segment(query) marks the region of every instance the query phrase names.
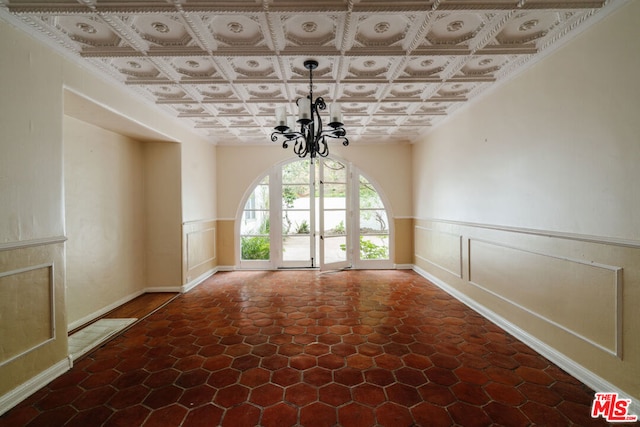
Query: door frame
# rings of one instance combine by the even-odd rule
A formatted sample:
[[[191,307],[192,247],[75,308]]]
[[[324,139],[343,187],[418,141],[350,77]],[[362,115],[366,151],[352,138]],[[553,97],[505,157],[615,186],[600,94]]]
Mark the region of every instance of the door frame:
[[[282,161],[273,166],[265,173],[258,176],[245,191],[237,210],[234,229],[234,251],[236,259],[236,268],[250,270],[274,270],[282,268],[296,268],[307,269],[320,267],[320,261],[316,260],[313,267],[282,267],[282,185],[281,174],[284,165],[305,159],[294,158]],[[376,182],[356,166],[342,158],[331,155],[328,159],[344,164],[347,168],[347,191],[349,195],[347,199],[347,215],[350,225],[351,233],[347,232],[347,266],[336,266],[328,265],[323,268],[384,269],[396,268],[393,261],[395,252],[394,237],[395,233],[393,219],[389,201]],[[389,259],[381,260],[366,260],[360,259],[359,243],[360,231],[359,189],[360,176],[364,177],[373,187],[381,199],[388,219],[389,237]],[[271,243],[269,260],[241,260],[241,242],[240,235],[245,206],[254,189],[267,176],[269,176],[270,224],[270,237]],[[318,233],[310,239],[315,246],[320,237]],[[317,183],[311,182],[311,191],[315,193]],[[315,209],[310,213],[315,225],[315,214]],[[319,248],[316,254],[316,258],[321,258]]]

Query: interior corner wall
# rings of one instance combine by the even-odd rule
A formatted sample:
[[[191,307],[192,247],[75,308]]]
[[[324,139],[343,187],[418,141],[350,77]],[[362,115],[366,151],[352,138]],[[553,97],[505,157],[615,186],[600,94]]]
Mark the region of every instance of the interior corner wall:
[[[120,302],[143,292],[146,280],[145,209],[145,194],[144,178],[145,164],[143,143],[103,129],[65,115],[64,119],[65,187],[65,208],[67,239],[67,320],[71,329],[93,319],[96,313],[102,313]]]
[[[181,144],[169,142],[145,142],[144,147],[144,179],[146,274],[146,280],[147,290],[158,291],[180,291],[182,283],[182,200],[181,154]]]
[[[640,319],[637,309],[640,303],[640,193],[634,187],[640,180],[640,145],[637,137],[640,133],[640,84],[636,74],[640,66],[640,2],[629,2],[530,68],[468,106],[414,145],[413,176],[415,263],[418,269],[472,304],[494,314],[523,331],[576,367],[634,397],[640,399]]]
[[[182,154],[182,217],[183,284],[188,287],[214,272],[219,263],[217,251],[217,241],[219,237],[217,218],[217,196],[216,179],[217,147],[211,143],[190,142],[181,144]]]

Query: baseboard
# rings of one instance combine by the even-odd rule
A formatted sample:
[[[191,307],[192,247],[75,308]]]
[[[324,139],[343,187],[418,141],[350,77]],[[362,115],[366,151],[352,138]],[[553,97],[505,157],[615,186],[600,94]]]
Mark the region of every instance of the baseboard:
[[[113,310],[130,301],[147,292],[161,292],[159,291],[151,291],[148,289],[155,289],[153,288],[146,288],[129,295],[103,308],[69,324],[68,323],[67,330],[72,331],[99,318]],[[180,292],[179,287],[178,290],[173,291],[165,290],[162,292]],[[166,287],[161,289],[167,289]]]
[[[215,274],[219,271],[219,267],[216,267],[204,273],[199,276],[195,279],[182,286],[178,292],[185,293],[187,292],[199,285],[208,278]]]
[[[597,392],[616,392],[622,398],[632,400],[630,413],[636,415],[640,414],[640,401],[619,389],[614,385],[584,367],[517,326],[506,320],[506,319],[478,303],[440,279],[419,267],[414,265],[413,270],[420,275],[497,325],[529,346],[568,373]]]
[[[67,372],[72,367],[72,363],[69,358],[65,358],[57,363],[4,395],[0,396],[0,415],[5,413],[43,387],[61,375]]]
[[[414,269],[414,265],[412,264],[395,264],[394,267],[395,269],[402,270],[410,270]]]
[[[158,287],[148,287],[144,289],[143,294],[146,293],[180,293],[182,288],[180,286],[166,287],[156,286]]]
[[[236,270],[236,267],[233,265],[230,265],[226,266],[218,266],[217,268],[219,272],[234,271]]]

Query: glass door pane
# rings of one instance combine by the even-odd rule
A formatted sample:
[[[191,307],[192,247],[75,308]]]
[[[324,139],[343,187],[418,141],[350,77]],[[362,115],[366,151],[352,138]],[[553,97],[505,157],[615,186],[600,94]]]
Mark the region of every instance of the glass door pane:
[[[358,217],[359,231],[359,260],[389,260],[389,220],[383,203],[379,195],[368,180],[364,176],[359,176],[359,213]]]
[[[311,178],[312,166],[309,160],[301,160],[284,165],[281,170],[282,176],[281,184],[282,194],[281,215],[282,223],[282,267],[311,267],[314,255],[313,240],[313,195],[312,191],[313,185]]]
[[[326,159],[321,162],[320,175],[320,195],[319,193],[321,243],[320,247],[321,257],[320,268],[327,269],[345,268],[349,266],[349,255],[350,251],[348,235],[350,227],[348,213],[348,177],[346,165],[336,161]]]
[[[270,215],[269,196],[269,177],[267,176],[258,184],[246,202],[240,227],[241,249],[241,261],[254,261],[258,260],[263,261],[269,260],[271,256],[270,239],[270,223],[269,219]]]

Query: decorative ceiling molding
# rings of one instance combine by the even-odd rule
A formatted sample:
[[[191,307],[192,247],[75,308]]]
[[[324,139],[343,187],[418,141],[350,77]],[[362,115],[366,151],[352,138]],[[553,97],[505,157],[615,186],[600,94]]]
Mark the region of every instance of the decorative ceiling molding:
[[[216,144],[270,143],[275,107],[285,104],[290,113],[294,112],[295,98],[308,93],[307,73],[302,63],[311,57],[320,63],[314,74],[314,93],[343,104],[345,126],[351,143],[412,143],[470,101],[519,72],[621,4],[626,0],[591,1],[585,0],[353,0],[236,0],[232,1],[176,0],[115,1],[111,0],[0,0],[0,18],[12,21],[78,61],[90,65],[98,73],[127,87],[136,96],[149,100]]]

